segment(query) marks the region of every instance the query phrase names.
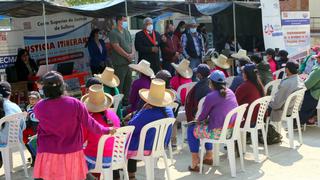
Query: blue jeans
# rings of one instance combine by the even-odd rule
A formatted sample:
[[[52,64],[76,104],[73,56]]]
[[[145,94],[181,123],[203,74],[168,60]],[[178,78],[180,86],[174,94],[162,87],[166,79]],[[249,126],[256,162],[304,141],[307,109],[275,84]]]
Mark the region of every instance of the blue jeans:
[[[198,153],[199,151],[200,144],[200,140],[195,137],[193,133],[194,131],[195,126],[196,128],[196,124],[190,124],[188,127],[187,132],[187,136],[189,148],[191,153]],[[205,143],[205,148],[207,151],[211,151],[212,149],[212,144],[210,143],[206,144]]]
[[[198,67],[198,65],[202,63],[202,62],[201,58],[194,58],[190,57],[189,59],[190,63],[190,67],[193,71],[193,69]],[[196,79],[196,74],[194,73],[192,77],[192,81],[194,82],[198,79]]]

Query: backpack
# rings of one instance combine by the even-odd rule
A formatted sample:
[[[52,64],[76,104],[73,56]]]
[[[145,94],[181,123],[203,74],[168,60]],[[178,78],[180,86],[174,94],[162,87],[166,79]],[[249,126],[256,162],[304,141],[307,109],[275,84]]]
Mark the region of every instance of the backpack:
[[[280,133],[278,133],[273,125],[269,124],[268,129],[267,139],[267,143],[268,145],[277,144],[281,142],[283,137],[282,136]],[[262,132],[260,129],[258,132],[258,137],[259,143],[263,144],[264,141],[263,140]]]

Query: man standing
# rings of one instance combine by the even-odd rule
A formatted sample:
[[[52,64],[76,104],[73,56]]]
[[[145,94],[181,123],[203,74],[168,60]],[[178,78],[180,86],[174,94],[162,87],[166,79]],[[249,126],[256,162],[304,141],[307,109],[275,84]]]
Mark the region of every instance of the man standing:
[[[194,20],[189,24],[190,28],[189,32],[186,33],[182,35],[181,43],[183,48],[183,53],[184,57],[190,61],[190,67],[193,69],[197,67],[202,61],[202,57],[204,53],[204,44],[203,40],[202,35],[197,32],[197,27],[198,25]]]
[[[152,70],[156,73],[160,70],[160,60],[159,49],[161,40],[160,35],[159,33],[153,30],[153,23],[152,19],[148,17],[144,19],[143,24],[144,22],[144,29],[136,34],[135,39],[135,47],[138,52],[139,58],[139,62],[143,59],[147,60],[151,65]]]
[[[161,40],[162,39],[161,51],[163,60],[162,63],[162,68],[168,70],[173,77],[175,71],[171,63],[179,63],[179,59],[181,52],[182,54],[182,49],[179,38],[175,35],[174,34],[174,27],[172,24],[168,24],[166,27],[166,33],[162,36]]]
[[[132,80],[132,72],[128,65],[131,63],[134,58],[134,52],[132,49],[132,39],[130,34],[127,28],[128,28],[127,18],[123,16],[117,16],[116,19],[117,27],[112,30],[110,34],[110,40],[112,47],[112,55],[111,53],[112,63],[115,70],[115,74],[119,77],[120,80],[119,91],[124,94],[124,101],[123,99],[124,104],[127,104],[128,100],[129,93]]]

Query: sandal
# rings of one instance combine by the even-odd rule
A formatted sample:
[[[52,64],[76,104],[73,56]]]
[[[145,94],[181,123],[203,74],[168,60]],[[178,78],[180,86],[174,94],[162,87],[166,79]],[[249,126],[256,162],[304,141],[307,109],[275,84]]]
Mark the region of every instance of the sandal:
[[[203,162],[203,164],[212,166],[213,164],[213,159],[204,159]]]
[[[194,172],[200,172],[200,170],[199,166],[195,166],[193,169],[190,165],[188,168],[189,171]]]

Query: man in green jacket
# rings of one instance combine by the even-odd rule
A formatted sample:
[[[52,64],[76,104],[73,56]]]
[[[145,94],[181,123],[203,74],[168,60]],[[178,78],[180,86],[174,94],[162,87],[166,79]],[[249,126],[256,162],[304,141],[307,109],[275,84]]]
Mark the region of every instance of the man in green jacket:
[[[303,102],[299,113],[300,119],[301,124],[314,124],[315,122],[316,107],[318,103],[320,95],[320,51],[318,54],[313,57],[317,60],[317,61],[315,66],[314,66],[312,71],[305,82],[305,87],[306,85],[307,90],[305,93]]]

